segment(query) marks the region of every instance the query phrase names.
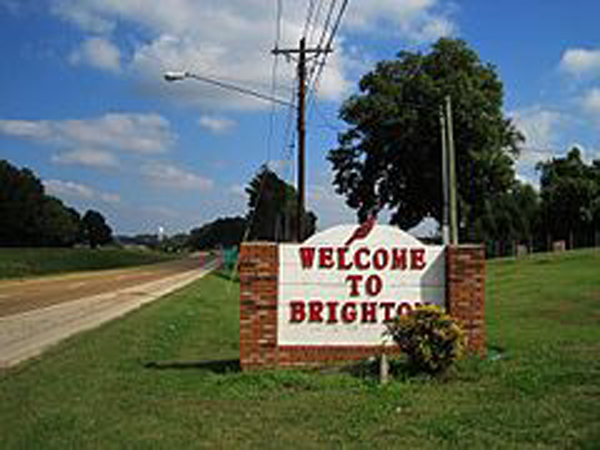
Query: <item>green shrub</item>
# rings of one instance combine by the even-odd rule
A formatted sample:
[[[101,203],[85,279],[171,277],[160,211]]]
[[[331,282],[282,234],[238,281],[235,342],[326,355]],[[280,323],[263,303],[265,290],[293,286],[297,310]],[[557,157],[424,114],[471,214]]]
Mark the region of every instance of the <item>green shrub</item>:
[[[397,316],[392,322],[387,325],[387,332],[407,357],[410,367],[416,371],[437,374],[445,372],[455,361],[461,357],[464,351],[464,332],[455,320],[447,314],[438,306],[430,305],[415,308],[409,314]]]

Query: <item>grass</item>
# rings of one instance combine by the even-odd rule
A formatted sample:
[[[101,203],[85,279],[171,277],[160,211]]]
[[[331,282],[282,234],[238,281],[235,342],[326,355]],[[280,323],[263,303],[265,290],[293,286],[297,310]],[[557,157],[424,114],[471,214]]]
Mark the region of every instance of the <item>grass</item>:
[[[155,263],[173,259],[173,256],[156,252],[113,248],[105,248],[93,250],[86,248],[0,248],[0,278],[13,278],[43,275],[77,271],[108,269]]]
[[[208,447],[303,448],[325,447],[406,448],[539,448],[597,448],[600,437],[600,338],[599,316],[600,290],[600,251],[584,251],[557,255],[538,256],[520,260],[498,260],[488,264],[487,317],[489,343],[502,358],[483,361],[473,359],[462,361],[445,380],[401,376],[387,386],[380,386],[373,377],[342,372],[308,372],[294,371],[241,373],[236,370],[238,351],[238,287],[216,273],[119,321],[65,342],[41,358],[0,375],[0,438],[3,448],[148,448]],[[189,364],[171,364],[165,361],[197,361]]]

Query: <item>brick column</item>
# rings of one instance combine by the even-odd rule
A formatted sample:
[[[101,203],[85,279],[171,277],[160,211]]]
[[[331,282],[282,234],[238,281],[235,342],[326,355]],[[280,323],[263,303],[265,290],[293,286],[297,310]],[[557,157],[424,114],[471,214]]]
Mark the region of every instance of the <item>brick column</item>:
[[[240,279],[240,362],[242,369],[248,369],[262,367],[273,367],[278,364],[277,349],[277,285],[279,265],[277,244],[266,242],[250,242],[241,244],[239,269]]]
[[[457,246],[448,246],[446,252],[446,277],[447,281],[446,304],[449,314],[460,321],[466,333],[468,351],[484,357],[486,352],[485,333],[485,254],[484,247],[480,245],[461,245]]]

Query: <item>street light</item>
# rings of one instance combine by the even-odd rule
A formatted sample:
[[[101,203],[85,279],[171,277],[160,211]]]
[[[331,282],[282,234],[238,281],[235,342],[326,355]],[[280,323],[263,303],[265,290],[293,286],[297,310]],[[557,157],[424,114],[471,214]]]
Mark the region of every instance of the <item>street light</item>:
[[[184,80],[184,79],[189,77],[189,73],[185,72],[169,71],[164,74],[164,79],[169,82],[179,81]]]

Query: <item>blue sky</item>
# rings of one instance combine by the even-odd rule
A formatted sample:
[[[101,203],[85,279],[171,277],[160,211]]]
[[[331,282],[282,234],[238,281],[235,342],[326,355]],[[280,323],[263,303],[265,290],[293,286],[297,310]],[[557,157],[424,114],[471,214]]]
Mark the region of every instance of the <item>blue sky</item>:
[[[290,111],[193,80],[167,84],[161,77],[166,70],[186,70],[225,80],[286,99],[292,98],[294,65],[279,57],[273,86],[273,57],[269,54],[278,33],[280,47],[296,46],[305,26],[309,4],[315,5],[306,35],[315,44],[320,36],[331,1],[282,0],[282,21],[277,33],[277,0],[0,0],[0,44],[3,60],[0,70],[0,157],[16,165],[29,167],[39,175],[49,192],[82,211],[92,207],[103,212],[115,230],[122,233],[155,232],[161,225],[169,235],[227,215],[245,214],[244,186],[265,161],[289,181],[293,181],[295,150],[288,145],[292,137],[285,132]],[[318,213],[320,228],[355,220],[353,214],[333,192],[326,154],[335,144],[338,106],[355,88],[357,80],[380,59],[391,58],[402,49],[425,51],[440,36],[464,37],[484,60],[495,65],[505,85],[505,109],[528,138],[518,165],[519,177],[536,184],[535,163],[566,152],[573,145],[580,145],[586,159],[600,158],[600,35],[597,31],[600,3],[594,0],[464,1],[426,0],[351,0],[342,23],[308,117],[308,205]]]

